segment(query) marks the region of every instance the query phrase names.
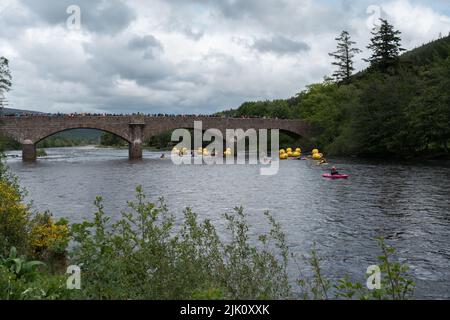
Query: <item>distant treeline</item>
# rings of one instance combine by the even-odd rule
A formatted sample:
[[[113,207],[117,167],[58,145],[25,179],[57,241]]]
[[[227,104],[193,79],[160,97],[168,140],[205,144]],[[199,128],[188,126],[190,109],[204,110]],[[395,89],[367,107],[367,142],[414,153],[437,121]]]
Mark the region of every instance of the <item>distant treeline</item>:
[[[78,146],[93,145],[98,145],[100,142],[100,138],[103,133],[97,130],[85,129],[75,129],[58,133],[45,139],[38,143],[37,147],[40,148],[72,147]],[[0,136],[0,151],[7,150],[17,150],[21,149],[21,144],[7,137]]]

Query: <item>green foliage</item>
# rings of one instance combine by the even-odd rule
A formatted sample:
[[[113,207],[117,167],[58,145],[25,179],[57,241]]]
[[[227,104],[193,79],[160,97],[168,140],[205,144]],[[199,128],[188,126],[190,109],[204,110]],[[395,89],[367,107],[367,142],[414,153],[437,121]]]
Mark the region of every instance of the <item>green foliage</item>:
[[[41,157],[46,157],[47,155],[46,151],[44,150],[46,149],[37,149],[37,153],[36,154],[38,158]]]
[[[116,147],[123,147],[128,145],[126,141],[116,135],[106,132],[104,133],[103,133],[100,140],[100,144],[101,146]]]
[[[336,60],[332,64],[338,68],[333,74],[335,81],[339,83],[343,81],[348,82],[354,71],[353,62],[355,55],[362,52],[359,48],[352,48],[357,42],[352,41],[350,35],[347,31],[343,31],[339,37],[335,39],[338,43],[337,44],[337,51],[328,54]]]
[[[0,254],[4,255],[8,253],[11,247],[15,247],[22,251],[26,251],[29,245],[27,235],[30,229],[30,224],[31,214],[30,214],[27,206],[22,203],[24,195],[24,193],[20,188],[15,177],[9,174],[1,155],[0,157]]]
[[[146,202],[143,192],[138,187],[136,201],[129,203],[129,210],[122,213],[122,218],[116,222],[111,224],[104,212],[101,197],[96,200],[97,211],[94,220],[73,226],[72,230],[75,242],[75,247],[72,253],[72,263],[83,266],[83,287],[80,293],[83,297],[98,299],[164,299],[215,298],[236,299],[285,298],[289,296],[289,287],[287,279],[285,260],[276,258],[277,254],[283,255],[287,249],[279,226],[267,215],[272,226],[270,232],[260,238],[261,249],[251,245],[245,214],[241,208],[237,208],[234,214],[225,215],[228,226],[230,240],[225,243],[220,240],[215,229],[208,219],[198,223],[198,217],[188,208],[184,214],[184,221],[179,230],[174,229],[174,217],[169,214],[163,202],[158,205]]]
[[[9,67],[9,61],[8,59],[4,57],[0,57],[0,97],[4,97],[3,96],[6,92],[10,91],[12,84],[12,80],[11,73]]]
[[[9,173],[1,155],[0,157],[0,255],[5,255],[9,252],[11,247],[17,248],[20,252],[32,255],[39,258],[47,257],[51,257],[55,254],[61,254],[65,253],[69,241],[68,222],[64,219],[54,222],[50,213],[44,213],[32,212],[29,205],[24,204],[24,199],[25,193],[20,187],[17,181],[17,178]]]
[[[21,147],[20,143],[17,142],[7,137],[1,136],[0,134],[0,152],[2,152],[8,150],[19,150]],[[1,126],[1,122],[0,124]]]
[[[66,299],[71,297],[71,292],[66,289],[66,278],[63,276],[48,274],[45,270],[45,263],[38,261],[28,261],[23,257],[18,257],[15,248],[12,248],[10,254],[7,258],[0,257],[0,300],[37,300],[44,299],[48,300],[61,299]]]
[[[365,61],[371,62],[371,67],[379,69],[383,71],[388,71],[389,69],[397,66],[399,59],[400,53],[405,50],[401,46],[401,37],[400,39],[401,32],[397,30],[386,20],[380,19],[381,23],[381,27],[375,27],[372,33],[371,43],[367,48],[373,51],[370,58]]]
[[[148,147],[157,149],[162,150],[168,150],[172,149],[173,145],[173,142],[171,142],[172,131],[168,131],[168,132],[153,136],[145,142],[145,146]]]
[[[381,288],[379,289],[370,290],[365,286],[359,283],[353,283],[347,279],[348,277],[341,279],[335,287],[337,298],[355,298],[363,300],[405,300],[412,299],[414,294],[415,284],[410,275],[408,266],[392,260],[392,259],[395,254],[395,249],[391,247],[387,246],[383,238],[378,238],[377,240],[381,253],[382,254],[378,257],[381,274]]]
[[[303,294],[303,298],[307,300],[311,299],[314,300],[327,300],[329,296],[329,291],[331,287],[331,281],[327,280],[324,276],[320,265],[321,261],[314,245],[314,247],[311,251],[310,257],[304,257],[308,264],[312,269],[312,278],[305,278],[297,280],[298,284],[302,289]]]
[[[448,155],[450,138],[450,96],[448,88],[450,87],[450,37],[446,37],[416,49],[399,57],[394,72],[386,72],[381,68],[372,68],[351,77],[349,81],[338,85],[327,79],[322,83],[310,85],[295,97],[284,101],[284,105],[288,105],[287,112],[280,107],[283,103],[279,100],[272,102],[245,103],[238,109],[223,113],[234,116],[270,116],[277,110],[285,114],[284,118],[298,118],[308,121],[316,130],[313,136],[301,144],[302,148],[317,147],[329,154],[412,158],[424,152],[434,155]],[[395,53],[390,61],[394,61]],[[397,33],[391,30],[397,38]]]
[[[297,117],[297,112],[295,103],[296,99],[292,99],[290,100],[259,101],[253,102],[246,102],[242,104],[239,108],[235,110],[231,110],[220,113],[217,115],[225,115],[233,117],[263,117],[285,119],[292,119]]]
[[[14,273],[17,278],[24,278],[29,281],[35,278],[36,274],[36,269],[40,266],[44,266],[45,264],[39,261],[26,261],[25,257],[19,257],[17,254],[17,249],[14,247],[12,247],[8,257],[2,257],[0,254],[0,268],[7,268],[10,272]]]
[[[90,145],[97,145],[100,140],[101,132],[97,130],[85,129],[74,129],[72,130],[64,131],[51,136],[38,143],[37,146],[39,148],[47,148],[66,147],[70,147]]]
[[[305,258],[311,267],[313,275],[312,278],[299,280],[299,284],[303,289],[305,299],[324,300],[328,299],[332,293],[335,299],[381,300],[405,300],[412,299],[414,295],[415,284],[411,278],[408,266],[392,260],[395,253],[395,249],[391,247],[387,246],[383,238],[378,238],[377,241],[381,254],[378,258],[381,275],[380,289],[369,290],[366,285],[356,282],[352,282],[347,275],[335,283],[325,278],[320,266],[320,260],[314,247],[309,258]]]

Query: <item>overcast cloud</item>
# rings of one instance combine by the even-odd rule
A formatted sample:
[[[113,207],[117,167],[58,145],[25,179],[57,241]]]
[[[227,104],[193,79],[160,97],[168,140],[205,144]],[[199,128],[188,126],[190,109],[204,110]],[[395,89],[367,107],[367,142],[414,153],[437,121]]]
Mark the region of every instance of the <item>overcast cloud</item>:
[[[349,31],[364,53],[359,56],[355,67],[361,69],[367,66],[361,59],[368,56],[366,47],[370,36],[369,24],[378,14],[387,19],[403,32],[403,47],[410,49],[450,32],[450,4],[448,0],[426,1],[422,0],[152,0],[0,0],[0,55],[10,59],[14,83],[13,89],[8,95],[11,107],[50,112],[92,112],[209,113],[237,106],[246,101],[289,97],[304,89],[307,84],[320,81],[333,71],[328,53],[335,49],[334,38],[344,29]],[[78,5],[81,10],[81,30],[67,29],[66,21],[70,14],[65,12],[70,5]]]

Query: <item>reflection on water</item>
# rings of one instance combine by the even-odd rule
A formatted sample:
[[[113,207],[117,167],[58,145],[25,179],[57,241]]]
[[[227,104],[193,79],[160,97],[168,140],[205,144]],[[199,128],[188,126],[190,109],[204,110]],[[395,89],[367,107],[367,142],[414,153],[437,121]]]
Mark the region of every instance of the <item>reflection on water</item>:
[[[323,168],[306,161],[284,161],[277,176],[260,176],[258,166],[246,165],[220,166],[194,165],[176,166],[169,160],[159,160],[160,153],[145,152],[143,161],[129,162],[127,150],[85,148],[47,149],[49,157],[34,164],[24,164],[17,158],[8,161],[12,171],[20,177],[21,184],[27,189],[36,209],[49,210],[56,216],[67,217],[75,223],[91,215],[94,209],[92,204],[96,195],[102,195],[105,200],[106,211],[117,216],[119,212],[134,195],[135,186],[142,185],[150,199],[156,200],[163,195],[172,212],[181,220],[183,208],[189,206],[202,217],[207,217],[215,222],[219,229],[223,227],[222,214],[242,205],[248,214],[252,229],[256,232],[264,230],[267,226],[263,217],[264,210],[269,210],[282,223],[292,250],[299,255],[309,252],[315,242],[323,259],[323,267],[329,277],[340,278],[347,272],[355,279],[362,281],[367,266],[375,264],[378,253],[374,237],[385,236],[411,267],[418,284],[417,296],[425,298],[450,298],[450,238],[449,234],[450,220],[450,163],[381,163],[347,159],[335,159],[331,162],[343,172],[352,174],[348,181],[329,181],[321,178]],[[292,276],[297,273],[297,266],[291,269]]]

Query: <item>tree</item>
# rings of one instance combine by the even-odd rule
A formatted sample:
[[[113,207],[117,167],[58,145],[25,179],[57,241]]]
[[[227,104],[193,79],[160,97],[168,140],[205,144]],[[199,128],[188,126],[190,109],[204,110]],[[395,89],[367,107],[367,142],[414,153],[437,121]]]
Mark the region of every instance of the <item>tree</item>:
[[[100,144],[102,146],[118,147],[127,145],[126,141],[114,134],[108,132],[104,132],[101,137]]]
[[[7,92],[10,90],[12,83],[11,81],[12,79],[9,67],[9,61],[8,59],[4,57],[0,57],[0,96],[2,96]]]
[[[406,50],[401,47],[401,37],[400,39],[401,32],[397,30],[394,30],[394,25],[389,24],[388,20],[380,19],[382,25],[378,28],[374,28],[372,32],[371,44],[366,48],[372,50],[372,56],[368,59],[363,59],[367,62],[370,62],[371,66],[379,69],[383,71],[387,71],[391,68],[396,66],[399,60],[400,53]]]
[[[5,100],[4,99],[5,93],[9,91],[11,87],[12,83],[11,81],[12,79],[11,74],[9,68],[9,60],[4,57],[0,57],[0,112],[1,112],[4,105]]]
[[[337,61],[331,63],[339,68],[333,73],[333,77],[335,78],[336,82],[348,82],[354,70],[353,63],[353,59],[355,55],[362,52],[360,49],[351,47],[357,43],[352,41],[350,35],[347,31],[343,31],[339,37],[335,39],[338,43],[337,47],[337,51],[329,54],[332,57]]]

